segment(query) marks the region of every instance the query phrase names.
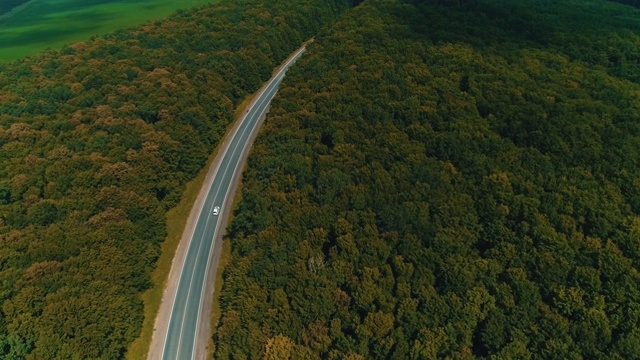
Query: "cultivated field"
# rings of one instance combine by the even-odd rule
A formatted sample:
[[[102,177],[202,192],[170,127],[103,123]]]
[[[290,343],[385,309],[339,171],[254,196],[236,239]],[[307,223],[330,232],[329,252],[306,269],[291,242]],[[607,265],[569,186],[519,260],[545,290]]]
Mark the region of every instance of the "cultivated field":
[[[143,23],[150,20],[165,17],[177,9],[183,9],[211,3],[211,0],[32,0],[14,9],[8,13],[0,16],[0,61],[5,62],[29,55],[48,48],[57,49],[68,43],[85,40],[95,35],[101,35],[119,29]]]

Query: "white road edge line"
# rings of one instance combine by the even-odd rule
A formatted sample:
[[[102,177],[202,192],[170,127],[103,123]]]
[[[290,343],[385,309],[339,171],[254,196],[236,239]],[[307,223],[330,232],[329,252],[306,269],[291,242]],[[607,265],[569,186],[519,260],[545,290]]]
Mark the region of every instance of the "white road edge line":
[[[169,329],[174,313],[180,280],[184,271],[186,260],[195,232],[196,226],[194,226],[189,239],[185,253],[184,260],[182,264],[180,274],[174,295],[173,304],[167,323],[165,336],[162,345],[162,352],[161,359],[164,359],[166,354],[165,351],[169,333]],[[282,72],[287,70],[290,65],[290,63],[298,59],[302,52],[306,50],[306,44],[294,54],[276,74],[272,78],[266,86],[265,85],[258,95],[258,98],[262,96],[269,86],[279,77]],[[211,181],[214,182],[223,159],[225,158],[233,139],[237,136],[237,133],[242,126],[239,126],[233,129],[233,135],[229,134],[228,138],[232,140],[228,143],[224,142],[223,145],[226,145],[221,161],[217,164]],[[201,298],[198,310],[198,317],[194,339],[197,339],[200,322],[199,321],[202,303],[202,294],[204,294],[204,287],[201,296]],[[208,190],[196,217],[196,225],[205,205],[210,192]],[[208,274],[211,256],[211,252],[210,252],[206,268],[204,285],[206,281],[206,274]],[[247,111],[242,117],[242,122],[244,122],[249,114]],[[219,219],[216,224],[216,229],[214,232],[214,242],[218,229],[217,227]],[[195,340],[192,349],[192,359],[193,357],[193,350],[195,347],[196,342]],[[225,195],[225,199],[228,194],[228,187]],[[257,105],[254,102],[252,109]],[[235,176],[235,170],[232,178]],[[260,122],[257,120],[256,124]],[[180,337],[179,342],[180,344],[181,339]]]
[[[228,161],[221,176],[221,180],[224,178],[232,164],[231,160],[232,160],[241,143],[239,140],[234,146]],[[192,347],[192,359],[193,357],[193,350],[195,347],[197,336],[201,308],[202,298],[204,294],[204,288],[201,293],[200,302],[199,302],[196,325],[196,333]],[[215,189],[213,200],[217,199],[222,188],[222,183],[219,183],[216,190]],[[178,351],[179,353],[180,344],[182,340],[182,336],[184,327],[184,315],[179,340]],[[218,226],[220,217],[219,213],[216,222],[216,226],[212,240],[215,240],[215,235],[218,230]],[[247,125],[239,136],[242,138],[250,127]],[[193,281],[193,276],[192,278],[187,296],[188,299]],[[206,271],[208,272],[210,256],[208,256],[207,261]],[[226,158],[229,152],[228,151],[223,155],[223,160]],[[205,284],[207,272],[205,272],[205,278],[203,281],[203,285]],[[200,252],[201,247],[199,247],[197,252]],[[206,218],[208,223],[210,216]],[[218,178],[217,172],[215,178]],[[232,139],[232,143],[236,138]],[[194,265],[194,273],[196,267]],[[224,211],[222,208],[220,212]],[[261,101],[261,106],[263,101]],[[209,254],[211,254],[210,250]]]
[[[199,254],[202,248],[203,242],[204,241],[200,241],[196,254],[196,258],[194,266],[192,268],[187,295],[187,299],[189,298],[193,286],[194,278],[195,273],[197,268],[198,258],[197,254]],[[179,334],[178,343],[176,351],[176,358],[178,358],[182,341],[183,336],[182,335],[184,331],[185,320],[187,313],[187,306],[185,305],[182,317],[182,320]],[[207,211],[208,213],[206,221],[208,222],[211,216],[211,213]]]
[[[164,339],[162,343],[162,350],[161,359],[165,359],[165,353],[166,345],[169,333],[169,328],[173,317],[180,279],[184,269],[189,248],[190,248],[195,232],[196,226],[194,226],[188,241],[186,245],[187,249],[185,251],[184,261],[182,263],[181,269],[178,277],[178,281],[175,290],[174,298],[172,302],[173,306],[171,307],[171,311],[169,316],[169,320],[167,321],[166,332]],[[207,191],[196,217],[196,225],[204,206],[206,205],[206,201],[211,191]],[[218,162],[211,178],[212,184],[215,179],[215,175],[219,170],[222,161]],[[230,142],[224,141],[223,145],[224,153],[222,160],[226,154],[230,145]],[[235,138],[236,135],[241,126],[237,126],[239,127],[234,127],[232,131],[233,135],[229,134],[231,139]],[[246,119],[247,113],[242,118],[242,123]]]
[[[205,293],[207,276],[206,276],[209,272],[213,251],[210,251],[205,272],[205,277],[203,281],[202,291],[198,309],[196,325],[196,330],[194,338],[194,342],[192,348],[192,359],[195,352],[195,348],[197,343],[198,333],[200,325],[200,317],[202,304],[204,303],[203,298]],[[287,70],[290,65],[290,63],[298,59],[302,52],[306,50],[306,46],[300,49],[290,60],[286,62],[282,69],[274,76],[264,89],[265,91],[274,81],[278,81],[284,79],[284,74],[280,74]],[[267,107],[260,113],[258,118],[252,128],[250,133],[251,135],[260,122],[259,118],[265,114]],[[213,236],[212,243],[212,249],[214,247],[217,236],[220,216],[216,222],[216,229]],[[239,167],[235,166],[231,179],[231,182],[234,178]],[[245,142],[243,146],[241,154],[244,153],[247,146],[247,142]],[[228,186],[224,197],[225,201],[229,193],[229,186]],[[258,107],[262,105],[264,99],[261,100]],[[278,89],[276,86],[274,96]],[[271,101],[273,97],[272,96],[267,103]],[[264,93],[264,90],[260,95],[261,97]],[[257,105],[255,103],[252,109]],[[226,168],[223,176],[226,174]],[[232,157],[235,153],[235,148]]]
[[[238,141],[234,146],[228,161],[220,178],[223,180],[231,165],[231,162],[238,148],[240,141]],[[184,331],[185,319],[187,311],[185,305],[185,310],[183,314],[178,343],[176,357],[179,355]],[[192,287],[193,286],[194,274],[197,267],[199,257],[196,256],[196,263],[194,264],[187,294],[187,299],[189,299]],[[215,190],[211,188],[208,194],[213,194],[212,201],[214,207],[222,186],[220,182]],[[236,131],[219,164],[222,164],[227,157],[231,146],[238,135]],[[249,127],[247,124],[244,128],[239,136],[240,140],[244,135]],[[220,169],[219,166],[213,178],[213,183],[218,178]],[[196,255],[199,254],[202,248],[204,241],[200,241]],[[211,217],[211,213],[207,210],[208,213],[205,224],[208,223]],[[216,222],[216,228],[214,231],[214,235],[217,230],[217,226],[219,222],[220,214],[218,214]],[[245,125],[246,116],[245,115],[243,122],[239,128]],[[199,321],[200,307],[199,303],[197,321]],[[197,338],[197,329],[198,323],[196,323],[196,334],[193,339]],[[208,269],[209,259],[208,257],[206,269]],[[204,292],[201,293],[201,299]],[[198,220],[201,218],[198,215]],[[206,272],[205,274],[205,281],[206,279]],[[193,357],[193,350],[192,352],[192,359]],[[194,346],[196,341],[194,340]]]

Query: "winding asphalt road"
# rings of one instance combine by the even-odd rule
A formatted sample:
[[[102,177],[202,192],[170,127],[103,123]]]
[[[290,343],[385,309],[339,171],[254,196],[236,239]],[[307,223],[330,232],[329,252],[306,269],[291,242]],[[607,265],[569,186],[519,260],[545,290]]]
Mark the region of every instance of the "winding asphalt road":
[[[183,360],[204,358],[208,339],[211,308],[212,285],[215,280],[215,270],[219,256],[214,252],[219,251],[221,238],[232,200],[233,193],[248,151],[271,100],[275,95],[288,67],[300,57],[305,49],[304,45],[289,57],[254,99],[239,121],[227,138],[213,166],[214,174],[204,200],[194,206],[200,206],[196,222],[188,223],[184,234],[188,236],[188,243],[183,243],[187,239],[184,235],[180,246],[188,246],[182,262],[175,260],[171,272],[178,281],[175,291],[168,285],[158,317],[149,356],[150,360]],[[221,207],[218,215],[212,214],[215,206]],[[169,313],[163,314],[163,306]],[[164,322],[159,318],[165,316]],[[173,273],[179,271],[178,275]]]

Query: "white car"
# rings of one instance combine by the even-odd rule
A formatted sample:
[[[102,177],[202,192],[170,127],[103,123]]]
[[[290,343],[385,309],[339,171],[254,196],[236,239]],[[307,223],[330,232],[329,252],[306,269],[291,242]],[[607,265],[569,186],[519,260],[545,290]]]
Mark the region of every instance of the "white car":
[[[213,215],[216,216],[218,215],[220,211],[220,207],[219,206],[215,206],[212,212]]]

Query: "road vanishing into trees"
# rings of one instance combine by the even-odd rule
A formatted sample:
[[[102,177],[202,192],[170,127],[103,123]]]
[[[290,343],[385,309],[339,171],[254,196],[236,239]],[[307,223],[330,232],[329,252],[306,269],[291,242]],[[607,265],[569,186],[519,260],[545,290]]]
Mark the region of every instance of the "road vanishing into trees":
[[[273,98],[287,70],[302,54],[307,49],[303,46],[290,56],[256,96],[225,140],[213,164],[197,200],[193,207],[180,244],[176,253],[156,322],[148,360],[172,360],[203,359],[206,354],[206,347],[210,334],[210,319],[213,291],[219,256],[221,240],[242,168],[253,140]],[[219,207],[219,213],[214,215],[214,207]]]

